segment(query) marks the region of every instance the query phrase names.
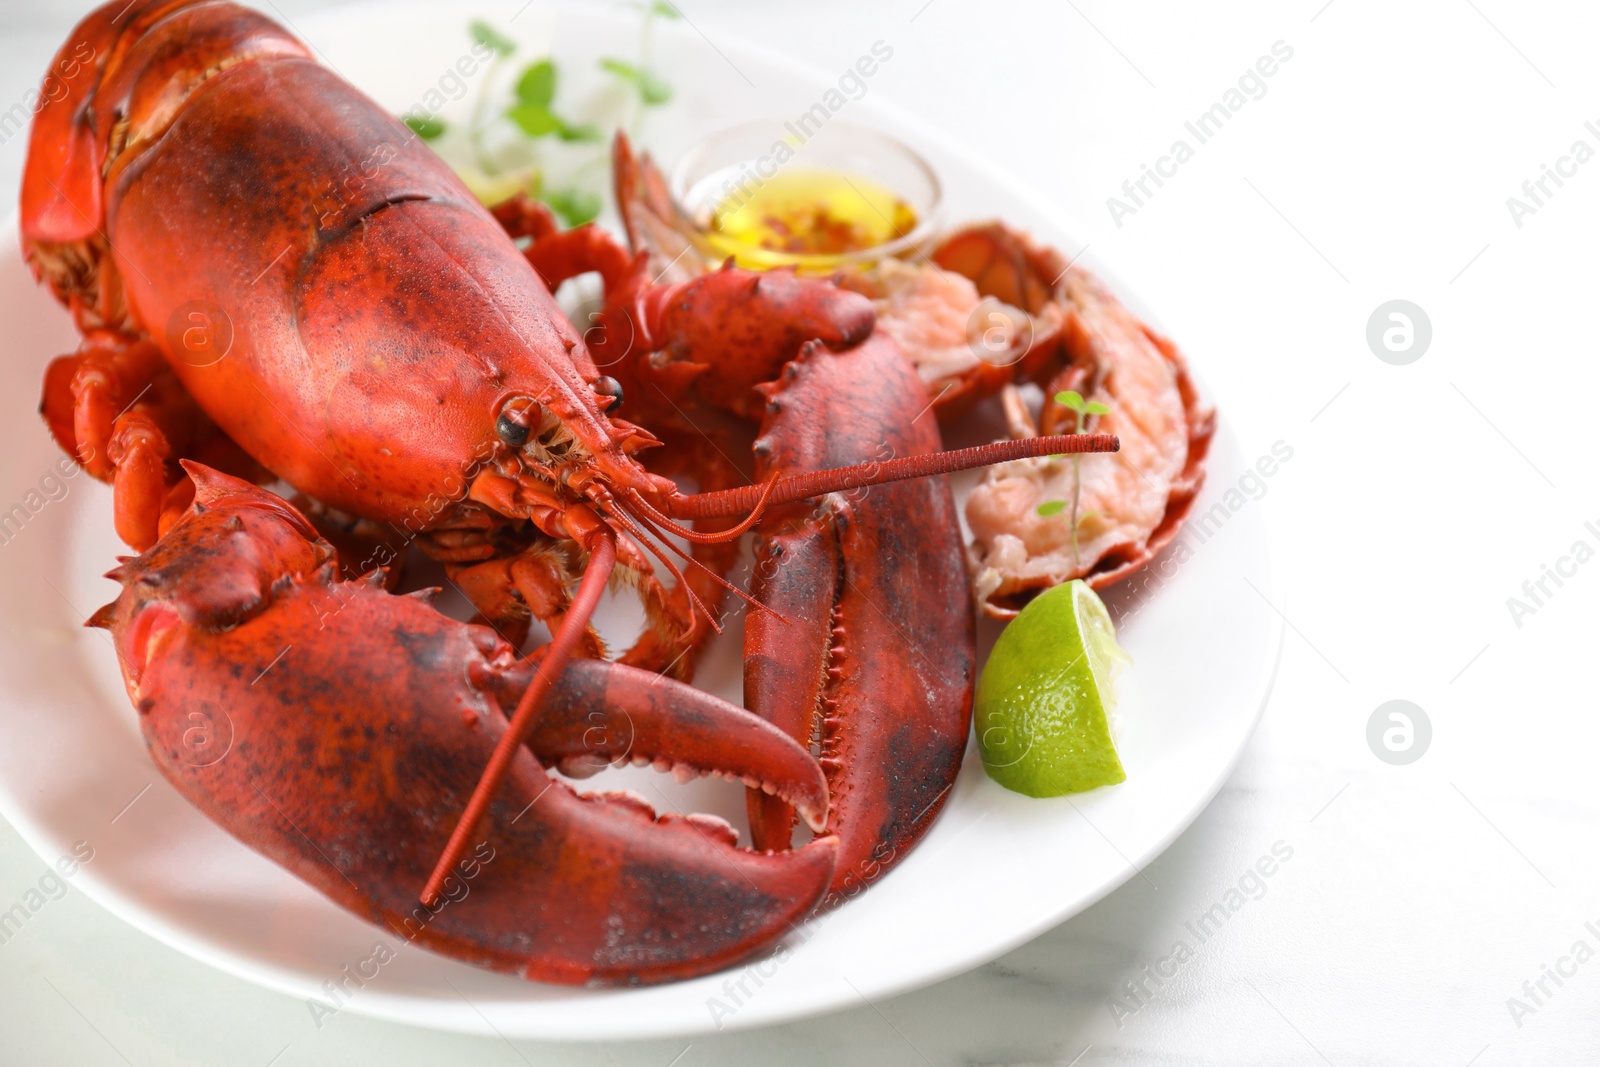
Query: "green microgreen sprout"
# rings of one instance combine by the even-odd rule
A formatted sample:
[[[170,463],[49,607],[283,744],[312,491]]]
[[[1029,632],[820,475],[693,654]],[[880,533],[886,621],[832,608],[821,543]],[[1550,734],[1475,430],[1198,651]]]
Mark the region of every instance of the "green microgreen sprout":
[[[469,35],[474,42],[487,47],[495,54],[478,86],[468,132],[475,162],[479,170],[488,175],[498,174],[498,170],[489,160],[483,144],[483,134],[491,121],[488,115],[489,89],[496,81],[496,76],[505,60],[516,51],[516,43],[482,19],[469,23]]]
[[[678,19],[682,17],[677,8],[667,0],[634,0],[626,5],[642,13],[642,19],[638,61],[632,62],[613,57],[604,57],[599,60],[599,68],[611,74],[632,90],[636,103],[630,129],[636,128],[643,111],[650,107],[663,105],[671,100],[673,93],[671,86],[654,71],[652,64],[654,25],[657,18]]]
[[[516,43],[485,21],[478,18],[469,24],[469,33],[474,42],[485,45],[501,57],[512,55],[516,48]]]
[[[672,88],[651,70],[616,58],[606,57],[599,61],[600,67],[632,86],[637,91],[640,101],[646,106],[657,106],[668,102],[672,96]]]
[[[503,112],[528,138],[535,139],[554,134],[564,141],[598,141],[601,137],[599,129],[591,124],[576,125],[562,118],[552,108],[557,86],[557,73],[554,63],[548,59],[542,59],[528,65],[521,73],[515,87],[515,101]]]
[[[501,171],[484,148],[484,134],[503,119],[531,144],[550,139],[569,144],[589,144],[603,141],[603,131],[594,124],[577,122],[564,115],[558,105],[560,78],[557,63],[547,57],[528,62],[517,74],[510,103],[497,111],[489,101],[494,86],[501,83],[495,77],[496,67],[516,50],[515,42],[482,20],[471,23],[471,37],[496,53],[488,76],[480,84],[471,130],[471,141],[478,169],[486,176],[499,178]],[[655,18],[681,18],[675,6],[665,0],[638,0],[625,4],[641,13],[640,55],[637,63],[609,57],[600,60],[599,67],[629,87],[635,103],[630,128],[636,125],[642,109],[662,105],[672,98],[672,88],[650,68],[651,28]],[[603,150],[575,168],[573,184],[560,188],[546,188],[539,164],[530,165],[522,183],[528,194],[545,203],[569,227],[595,220],[604,205],[600,194],[583,186],[583,175],[608,166],[611,154]]]
[[[1087,417],[1104,415],[1111,411],[1107,405],[1098,401],[1086,401],[1080,393],[1071,390],[1056,393],[1054,401],[1074,412],[1074,427],[1070,432],[1074,434],[1087,433]],[[1080,513],[1079,506],[1081,491],[1080,466],[1080,455],[1075,453],[1071,456],[1073,475],[1073,483],[1069,518],[1071,529],[1073,564],[1075,569],[1080,566],[1079,553],[1079,525],[1082,520],[1101,513],[1095,510]],[[1037,514],[1042,517],[1053,517],[1068,509],[1068,502],[1061,500],[1047,500],[1037,506]],[[1052,455],[1052,459],[1063,458]]]
[[[403,116],[404,124],[425,141],[430,141],[436,139],[444,133],[446,127],[442,120],[431,117],[412,115]]]
[[[603,205],[599,195],[591,191],[574,187],[553,191],[543,196],[542,200],[571,228],[593,220],[599,215]]]
[[[487,21],[475,18],[467,25],[470,39],[491,53],[473,101],[470,121],[462,125],[473,163],[460,169],[477,192],[499,198],[519,189],[548,206],[570,228],[596,219],[604,205],[601,193],[586,187],[593,173],[605,171],[611,157],[605,148],[575,159],[570,185],[548,187],[544,170],[550,159],[536,146],[551,141],[577,145],[601,143],[604,133],[596,124],[573,121],[558,104],[560,80],[557,64],[549,57],[532,59],[518,69],[507,67],[519,49],[516,41]],[[607,57],[600,60],[599,67],[627,89],[631,112],[625,123],[634,134],[643,111],[668,103],[673,89],[651,68],[652,23],[658,18],[679,19],[682,13],[668,0],[622,0],[621,6],[637,11],[642,18],[638,61]],[[415,113],[401,119],[423,141],[436,142],[451,130],[443,118]],[[495,136],[514,130],[521,147]],[[510,101],[504,96],[509,83]]]

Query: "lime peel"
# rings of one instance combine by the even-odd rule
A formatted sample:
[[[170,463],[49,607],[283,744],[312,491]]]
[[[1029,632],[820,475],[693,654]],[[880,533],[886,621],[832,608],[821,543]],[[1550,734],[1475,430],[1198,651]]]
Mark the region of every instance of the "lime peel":
[[[1038,595],[1007,627],[993,649],[978,684],[975,699],[975,724],[984,766],[990,777],[1009,789],[1036,797],[1058,796],[1121,782],[1127,777],[1115,747],[1115,677],[1130,660],[1117,643],[1113,623],[1100,598],[1080,579]]]

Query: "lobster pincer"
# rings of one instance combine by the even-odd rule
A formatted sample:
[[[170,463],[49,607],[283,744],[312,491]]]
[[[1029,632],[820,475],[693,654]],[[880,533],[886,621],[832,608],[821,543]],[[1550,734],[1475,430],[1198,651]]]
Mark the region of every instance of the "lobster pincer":
[[[689,774],[716,773],[753,783],[801,807],[820,827],[828,804],[821,774],[806,750],[751,714],[675,681],[602,661],[576,661],[553,688],[538,727],[513,761],[467,858],[452,871],[441,900],[420,907],[416,897],[493,745],[508,728],[501,708],[527,687],[531,666],[490,630],[445,618],[420,595],[389,595],[378,581],[340,581],[331,548],[292,507],[263,489],[192,464],[196,503],[148,552],[116,568],[124,592],[90,621],[111,631],[150,752],[167,780],[216,822],[350,910],[454,958],[536,979],[574,983],[644,983],[705,973],[757,952],[806,916],[826,890],[837,846],[826,836],[796,852],[765,854],[735,847],[728,825],[702,815],[662,815],[631,794],[580,794],[546,774],[540,762],[643,760]],[[226,752],[195,757],[196,725],[230,739]],[[267,647],[289,650],[273,663],[258,662]]]

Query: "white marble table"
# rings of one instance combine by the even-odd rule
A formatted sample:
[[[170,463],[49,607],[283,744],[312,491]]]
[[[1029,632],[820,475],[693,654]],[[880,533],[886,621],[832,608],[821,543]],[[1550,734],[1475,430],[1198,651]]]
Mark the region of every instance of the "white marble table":
[[[900,57],[872,86],[1005,161],[1079,220],[1081,233],[1187,346],[1254,456],[1281,439],[1295,452],[1258,501],[1278,531],[1290,629],[1275,693],[1258,733],[1222,794],[1170,850],[1101,904],[988,966],[923,990],[803,1024],[694,1040],[563,1047],[426,1033],[342,1013],[318,1030],[304,1004],[208,970],[67,892],[0,947],[0,1062],[7,1064],[531,1063],[608,1064],[1434,1064],[1590,1063],[1600,1058],[1600,966],[1574,943],[1600,950],[1600,881],[1593,771],[1600,740],[1593,676],[1600,568],[1565,562],[1579,540],[1600,548],[1600,493],[1592,481],[1595,331],[1600,163],[1563,162],[1580,139],[1599,149],[1600,79],[1589,53],[1600,29],[1593,7],[1480,0],[1402,7],[1365,0],[1215,5],[942,0],[774,4],[681,0],[705,32],[784,40],[797,56],[829,67],[853,58],[859,39],[892,39]],[[85,4],[57,0],[9,0],[0,12],[0,108],[22,97]],[[1391,767],[1368,750],[1367,721],[1379,704],[1403,697],[1425,709],[1433,743],[1416,763]],[[1405,367],[1379,361],[1365,340],[1369,315],[1397,297],[1419,304],[1433,324],[1430,349]],[[1160,157],[1278,41],[1293,53],[1181,166]],[[1186,929],[1276,848],[1293,855],[1202,945]],[[20,898],[46,869],[9,828],[0,827],[0,907]],[[0,198],[14,201],[23,141],[0,144]],[[1121,188],[1158,163],[1172,175],[1135,200]],[[1533,199],[1521,188],[1548,164],[1570,172]],[[1187,939],[1195,952],[1158,985],[1174,943]],[[317,8],[313,0],[277,0],[291,19]],[[1547,564],[1570,573],[1530,598]]]

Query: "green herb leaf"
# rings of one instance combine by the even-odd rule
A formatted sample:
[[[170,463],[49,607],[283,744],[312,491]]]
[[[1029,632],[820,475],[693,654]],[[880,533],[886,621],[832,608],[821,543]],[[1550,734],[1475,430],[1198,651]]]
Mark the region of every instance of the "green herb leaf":
[[[563,120],[557,119],[560,125],[556,131],[561,140],[569,142],[592,142],[600,140],[603,136],[600,130],[596,125],[588,124],[577,126],[571,126]]]
[[[1037,510],[1038,515],[1042,517],[1052,517],[1062,512],[1066,506],[1066,502],[1061,500],[1050,500],[1038,505]]]
[[[1103,403],[1096,401],[1088,401],[1084,408],[1085,413],[1093,415],[1103,415],[1109,413],[1109,407]]]
[[[682,17],[677,8],[666,0],[655,0],[650,9],[653,14],[668,18],[676,19]]]
[[[656,106],[667,103],[672,97],[673,93],[672,87],[648,70],[641,72],[638,86],[642,101],[648,106]]]
[[[501,56],[509,55],[515,51],[516,44],[484,20],[474,20],[470,23],[469,31],[473,40],[488,47]]]
[[[1054,399],[1063,405],[1076,412],[1082,413],[1084,409],[1084,401],[1081,395],[1075,391],[1069,390],[1057,393]]]
[[[528,103],[519,103],[508,108],[505,114],[527,135],[532,138],[537,138],[558,132],[565,125],[545,106]]]
[[[570,228],[591,221],[599,215],[602,206],[600,197],[591,191],[574,188],[553,191],[542,199]]]
[[[548,110],[554,98],[556,89],[556,71],[553,63],[548,58],[528,65],[522,73],[516,86],[515,93],[519,102]]]
[[[444,133],[446,127],[443,121],[430,117],[408,115],[403,117],[403,122],[418,136],[424,140],[429,141],[436,139]]]
[[[601,68],[610,72],[633,85],[644,103],[649,106],[664,104],[672,98],[672,89],[669,85],[648,69],[642,69],[622,60],[607,57],[598,61]]]

